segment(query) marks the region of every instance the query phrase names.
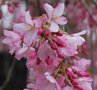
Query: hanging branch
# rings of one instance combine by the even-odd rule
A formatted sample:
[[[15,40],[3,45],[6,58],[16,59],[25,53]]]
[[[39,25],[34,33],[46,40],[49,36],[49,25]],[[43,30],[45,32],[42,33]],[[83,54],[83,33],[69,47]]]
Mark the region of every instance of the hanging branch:
[[[97,7],[97,1],[95,0],[93,0],[93,2]]]
[[[12,63],[12,64],[9,70],[6,78],[4,82],[0,87],[0,90],[3,90],[9,82],[11,78],[14,67],[16,63],[16,61],[14,57]]]
[[[85,8],[89,14],[91,18],[92,18],[96,25],[97,25],[97,24],[96,20],[95,20],[93,15],[91,11],[90,11],[86,2],[84,1],[86,0],[82,0],[82,2]]]

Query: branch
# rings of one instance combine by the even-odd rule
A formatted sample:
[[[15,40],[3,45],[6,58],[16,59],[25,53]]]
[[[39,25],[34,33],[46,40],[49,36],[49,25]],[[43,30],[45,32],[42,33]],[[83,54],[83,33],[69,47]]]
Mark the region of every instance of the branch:
[[[9,70],[5,80],[3,84],[0,86],[0,90],[3,90],[9,82],[11,78],[14,67],[16,62],[15,58],[13,58],[12,64]]]
[[[92,18],[96,25],[97,25],[97,24],[96,20],[95,20],[93,15],[91,11],[89,9],[85,1],[86,0],[82,0],[82,2],[85,7],[85,8],[89,14],[91,18]]]
[[[95,0],[91,1],[97,6],[97,1]]]

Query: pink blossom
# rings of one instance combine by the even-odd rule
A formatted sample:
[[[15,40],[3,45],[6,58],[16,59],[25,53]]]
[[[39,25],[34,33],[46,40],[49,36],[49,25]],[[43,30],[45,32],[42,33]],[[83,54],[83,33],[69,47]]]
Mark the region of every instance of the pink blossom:
[[[58,23],[60,25],[65,25],[67,23],[67,19],[64,17],[62,15],[64,11],[64,4],[62,3],[58,3],[58,4],[55,9],[50,5],[46,3],[45,5],[44,3],[44,8],[47,13],[49,20],[48,21],[50,24],[50,28],[51,32],[57,32],[59,29]]]
[[[12,31],[4,30],[4,35],[6,36],[5,39],[4,38],[2,42],[7,45],[9,46],[10,52],[12,55],[20,46],[21,40],[20,36],[16,33]]]
[[[11,54],[15,53],[15,57],[20,60],[23,57],[27,59],[26,64],[26,66],[29,72],[27,81],[28,83],[25,89],[23,90],[92,90],[91,86],[92,80],[89,73],[86,72],[87,66],[90,65],[90,61],[83,58],[79,58],[78,55],[78,50],[77,52],[78,47],[82,45],[85,41],[85,39],[80,35],[83,35],[87,32],[85,31],[84,31],[70,35],[64,31],[61,31],[60,27],[59,29],[59,25],[64,25],[67,23],[67,19],[64,17],[62,15],[64,11],[64,4],[62,3],[58,3],[57,7],[53,8],[51,5],[47,4],[44,5],[44,8],[47,14],[48,15],[45,14],[40,17],[36,18],[36,17],[32,19],[31,15],[30,14],[28,10],[27,12],[25,11],[21,12],[23,17],[22,16],[22,20],[18,21],[16,21],[13,25],[13,31],[10,31],[4,30],[5,39],[4,37],[3,43],[9,46],[10,52]]]
[[[70,37],[70,35],[66,35],[58,37],[60,39],[63,41],[65,41],[66,45],[65,49],[64,47],[63,47],[59,49],[59,52],[61,52],[66,56],[74,56],[72,55],[79,53],[77,51],[77,47],[81,45],[85,42],[84,38],[80,37],[82,36],[79,36],[84,34],[84,31],[81,32],[76,34],[72,34]]]

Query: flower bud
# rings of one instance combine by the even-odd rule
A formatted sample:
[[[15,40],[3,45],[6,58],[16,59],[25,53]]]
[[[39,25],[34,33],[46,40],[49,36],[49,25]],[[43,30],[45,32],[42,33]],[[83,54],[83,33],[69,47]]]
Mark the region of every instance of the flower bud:
[[[38,33],[36,34],[41,35],[43,31],[40,27],[38,30]]]
[[[14,12],[14,8],[9,2],[8,4],[8,8],[9,12],[13,14]]]
[[[64,54],[58,52],[58,57],[64,59],[65,58]]]
[[[47,65],[52,65],[53,63],[53,61],[48,57],[46,60]]]
[[[58,47],[56,43],[51,41],[49,42],[52,49],[57,50],[58,50]]]
[[[36,63],[38,66],[41,62],[42,61],[38,58],[36,62]]]
[[[35,51],[31,53],[30,58],[32,59],[36,57],[36,52]]]

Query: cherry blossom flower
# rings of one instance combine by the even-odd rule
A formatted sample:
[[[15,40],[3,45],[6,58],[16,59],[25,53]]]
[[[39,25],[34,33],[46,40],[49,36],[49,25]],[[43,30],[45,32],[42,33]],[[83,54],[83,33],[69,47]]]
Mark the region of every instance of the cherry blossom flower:
[[[2,42],[5,44],[9,46],[10,52],[12,54],[19,48],[21,43],[21,39],[19,35],[16,33],[12,31],[4,30],[4,35],[6,36],[5,39],[4,38]]]
[[[58,23],[60,25],[64,25],[68,22],[67,21],[66,17],[63,17],[62,15],[64,11],[64,4],[62,3],[58,3],[58,4],[55,9],[50,5],[46,3],[45,5],[44,3],[44,8],[47,13],[49,20],[48,21],[50,24],[50,28],[51,32],[57,32],[59,29]]]

